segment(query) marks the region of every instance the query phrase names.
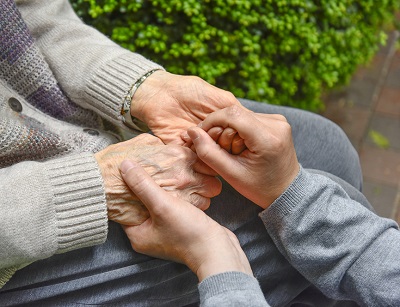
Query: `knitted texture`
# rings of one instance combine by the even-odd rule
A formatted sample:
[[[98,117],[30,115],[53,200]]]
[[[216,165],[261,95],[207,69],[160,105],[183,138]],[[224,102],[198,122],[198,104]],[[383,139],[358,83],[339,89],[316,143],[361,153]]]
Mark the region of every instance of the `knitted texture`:
[[[28,160],[39,161],[48,160],[52,158],[59,157],[72,153],[87,152],[96,152],[115,142],[116,138],[105,135],[101,136],[85,133],[82,128],[77,127],[66,129],[57,126],[58,121],[54,120],[47,120],[47,126],[31,117],[12,111],[6,103],[5,97],[0,94],[0,168],[7,167],[19,162]]]
[[[6,83],[10,90],[10,96],[14,96],[13,92],[22,96],[26,102],[46,114],[56,119],[85,127],[103,128],[103,124],[99,117],[92,111],[84,109],[77,105],[68,98],[59,87],[53,74],[31,35],[14,2],[10,0],[0,1],[0,79]],[[34,118],[13,111],[5,104],[0,104],[0,111],[2,115],[0,119],[0,168],[9,166],[22,161],[29,160],[40,161],[64,155],[73,152],[96,152],[113,142],[108,139],[95,137],[79,130],[73,130],[54,129],[54,122],[47,127]],[[0,101],[7,101],[6,96],[0,96]]]
[[[67,98],[58,85],[56,80],[40,51],[35,45],[32,37],[13,0],[2,0],[0,4],[0,79],[5,80],[8,85],[22,96],[33,106],[45,113],[58,119],[72,123],[81,124],[91,127],[98,126],[99,122],[97,115],[94,112],[83,109]]]

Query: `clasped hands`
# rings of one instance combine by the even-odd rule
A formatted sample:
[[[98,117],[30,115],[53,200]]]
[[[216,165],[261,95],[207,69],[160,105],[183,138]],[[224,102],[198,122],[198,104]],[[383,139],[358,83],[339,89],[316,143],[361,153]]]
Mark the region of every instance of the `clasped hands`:
[[[109,146],[95,155],[103,177],[107,201],[109,219],[125,225],[138,225],[148,218],[148,212],[136,196],[126,185],[120,175],[119,167],[123,160],[130,159],[140,164],[155,181],[160,186],[173,195],[187,201],[204,210],[209,206],[211,197],[218,195],[221,190],[221,182],[215,177],[216,173],[199,159],[189,148],[182,146],[185,142],[181,137],[182,132],[204,120],[208,114],[223,108],[240,104],[231,93],[217,88],[197,77],[176,75],[161,71],[156,71],[143,82],[134,95],[131,107],[131,114],[145,122],[157,137],[147,134],[143,134],[128,141]]]
[[[138,89],[138,100],[135,104],[139,111],[133,114],[146,122],[159,139],[149,135],[142,135],[126,142],[114,145],[96,154],[105,182],[109,218],[122,224],[133,248],[138,252],[183,263],[196,273],[200,281],[210,275],[231,270],[252,274],[249,263],[234,234],[214,221],[203,212],[210,205],[210,198],[215,196],[221,191],[221,184],[215,176],[220,175],[240,193],[261,207],[266,209],[286,189],[297,175],[299,168],[293,144],[290,126],[282,115],[257,114],[243,108],[231,94],[203,83],[200,79],[184,79],[189,77],[176,76],[178,84],[171,86],[172,79],[167,77],[165,72],[156,73]],[[150,98],[140,103],[144,90]],[[207,91],[192,86],[196,82],[201,84]],[[115,167],[120,167],[120,174],[115,173]],[[186,87],[184,80],[192,89],[191,93]],[[224,99],[216,99],[221,93]],[[209,89],[212,94],[204,95]],[[154,99],[158,101],[159,106],[154,104]],[[157,84],[162,86],[162,92]],[[161,139],[169,145],[164,145]],[[153,109],[154,113],[147,111]]]

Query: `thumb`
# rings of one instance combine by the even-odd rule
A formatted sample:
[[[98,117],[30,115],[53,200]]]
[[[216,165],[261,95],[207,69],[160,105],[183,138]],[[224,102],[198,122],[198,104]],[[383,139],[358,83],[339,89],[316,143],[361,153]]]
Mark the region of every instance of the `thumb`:
[[[125,182],[131,190],[143,203],[149,211],[151,213],[155,211],[159,207],[169,199],[170,195],[158,185],[142,167],[138,163],[128,160],[124,160],[120,166],[120,171],[123,178]]]
[[[188,129],[188,134],[192,141],[196,151],[198,157],[206,164],[214,170],[220,175],[224,178],[230,177],[230,174],[227,172],[230,168],[232,171],[232,163],[235,163],[236,161],[235,157],[230,154],[225,150],[218,145],[204,130],[198,127],[193,127]]]

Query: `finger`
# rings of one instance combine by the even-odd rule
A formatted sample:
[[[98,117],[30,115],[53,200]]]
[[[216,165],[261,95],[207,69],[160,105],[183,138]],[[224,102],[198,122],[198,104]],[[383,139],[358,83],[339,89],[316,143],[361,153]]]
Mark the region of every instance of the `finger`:
[[[226,179],[227,175],[229,177],[228,171],[229,169],[233,174],[237,168],[233,167],[236,162],[236,159],[212,140],[208,134],[205,131],[198,127],[193,127],[188,130],[188,135],[192,138],[198,157],[208,165],[213,168],[216,172]]]
[[[217,141],[221,135],[224,131],[224,129],[220,127],[212,127],[212,128],[208,130],[208,133],[211,138],[215,141]]]
[[[213,140],[216,142],[224,130],[223,128],[219,127],[212,127],[208,132],[208,133]],[[194,146],[192,149],[192,144],[193,144],[191,139],[187,133],[187,131],[181,133],[181,139],[186,143],[182,146],[187,147],[191,148],[194,152]]]
[[[211,198],[216,196],[219,195],[222,189],[222,184],[220,180],[216,177],[210,176],[206,176],[197,174],[198,178],[197,179],[198,184],[194,186],[192,190],[196,193],[204,197]]]
[[[204,211],[210,207],[211,202],[210,198],[204,197],[196,193],[194,193],[190,195],[190,199],[188,201],[193,205],[199,209],[203,211]]]
[[[108,219],[123,225],[129,225],[133,226],[142,224],[146,220],[149,218],[149,213],[146,207],[142,203],[141,201],[137,200],[125,200],[117,202],[110,202],[107,204],[108,208],[107,213],[108,211]]]
[[[157,210],[160,205],[166,202],[171,202],[170,195],[159,186],[156,183],[150,176],[138,163],[129,160],[125,160],[120,164],[120,169],[122,177],[126,183],[132,191],[143,203],[149,211],[151,215],[151,213]]]
[[[237,134],[236,134],[232,142],[231,151],[232,154],[237,155],[241,154],[247,147],[246,146],[243,139]]]
[[[235,129],[228,127],[224,129],[220,136],[218,140],[218,144],[229,153],[231,152],[232,143],[234,138],[237,133],[237,132]],[[215,128],[213,126],[208,132],[210,135],[209,131],[210,131]]]
[[[225,128],[229,127],[234,129],[238,132],[239,136],[243,139],[247,147],[251,150],[251,147],[257,144],[263,143],[263,133],[259,133],[263,130],[263,124],[253,113],[242,107],[233,106],[212,113],[199,125],[203,130],[207,131],[213,127],[218,126]],[[249,146],[250,143],[252,146]]]
[[[197,159],[197,161],[192,166],[194,171],[198,173],[210,176],[216,176],[218,175],[216,171],[211,168],[211,167],[204,163],[201,159]],[[195,151],[195,148],[193,144],[193,148]]]
[[[180,134],[181,139],[184,141],[184,142],[183,146],[185,147],[189,147],[189,149],[192,145],[192,142],[188,134],[187,135],[187,131],[185,131]]]

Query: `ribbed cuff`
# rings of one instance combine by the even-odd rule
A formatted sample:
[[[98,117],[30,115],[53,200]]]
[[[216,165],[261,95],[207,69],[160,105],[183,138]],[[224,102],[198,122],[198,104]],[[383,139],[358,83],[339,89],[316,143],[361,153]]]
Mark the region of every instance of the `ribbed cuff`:
[[[206,300],[211,297],[224,293],[232,291],[251,290],[255,290],[259,289],[259,285],[256,278],[247,274],[240,272],[226,272],[210,276],[205,279],[198,285],[200,297]]]
[[[5,285],[14,274],[19,268],[18,266],[8,268],[0,269],[0,289]]]
[[[235,272],[231,271],[218,274],[208,277],[201,282],[198,287],[200,296],[200,306],[224,306],[230,304],[237,306],[246,306],[249,302],[251,306],[269,306],[265,300],[259,284],[256,278],[242,272]]]
[[[53,192],[56,220],[58,250],[55,253],[62,253],[71,250],[103,243],[106,239],[107,235],[108,223],[106,201],[102,178],[95,159],[92,153],[85,153],[81,154],[62,158],[46,163],[46,169],[53,188]]]
[[[297,176],[283,194],[278,197],[266,210],[262,211],[259,215],[264,222],[266,227],[270,220],[278,221],[291,212],[303,199],[307,194],[307,189],[309,188],[307,172],[300,166],[299,172]]]
[[[98,69],[95,75],[86,88],[85,92],[91,102],[96,104],[96,109],[101,110],[108,118],[113,123],[126,128],[122,121],[121,110],[124,98],[134,83],[147,73],[156,69],[164,70],[161,66],[146,59],[138,54],[127,52],[120,56],[111,60]]]

